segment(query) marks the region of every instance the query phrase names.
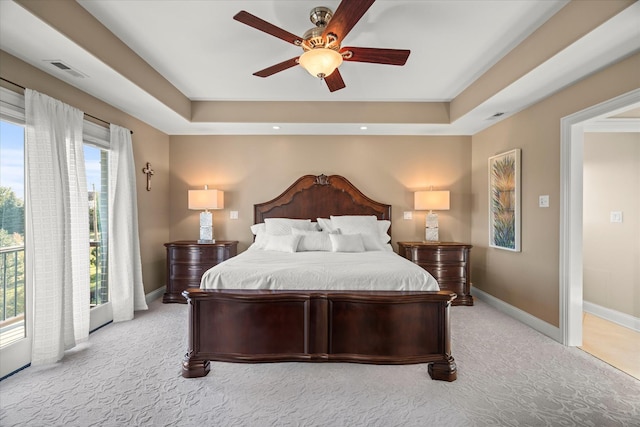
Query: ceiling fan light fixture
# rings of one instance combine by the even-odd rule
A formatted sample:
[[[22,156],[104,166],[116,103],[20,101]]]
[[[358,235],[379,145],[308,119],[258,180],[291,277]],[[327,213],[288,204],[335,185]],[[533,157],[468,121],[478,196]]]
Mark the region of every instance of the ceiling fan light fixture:
[[[299,64],[313,76],[322,79],[330,75],[342,64],[343,60],[342,55],[338,52],[332,49],[324,48],[317,48],[304,52],[299,58]]]

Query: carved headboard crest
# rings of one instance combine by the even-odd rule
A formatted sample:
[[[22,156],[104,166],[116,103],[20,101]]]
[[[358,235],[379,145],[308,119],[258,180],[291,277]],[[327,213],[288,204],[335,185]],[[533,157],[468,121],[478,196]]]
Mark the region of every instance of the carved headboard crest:
[[[329,185],[329,180],[327,176],[323,174],[316,176],[314,184],[317,185]]]

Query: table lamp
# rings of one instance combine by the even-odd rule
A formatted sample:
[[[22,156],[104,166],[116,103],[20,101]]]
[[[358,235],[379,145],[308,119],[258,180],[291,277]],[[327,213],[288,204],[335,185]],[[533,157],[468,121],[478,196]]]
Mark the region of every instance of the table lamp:
[[[204,210],[200,215],[200,237],[197,243],[215,243],[212,222],[212,214],[209,209],[224,209],[224,192],[216,189],[208,189],[208,185],[205,185],[203,190],[189,190],[188,197],[188,208],[191,210]]]
[[[439,241],[438,220],[438,215],[432,211],[437,210],[450,210],[450,191],[436,191],[430,190],[428,191],[418,191],[414,193],[414,204],[415,210],[427,210],[430,212],[426,215],[425,228],[425,241]]]

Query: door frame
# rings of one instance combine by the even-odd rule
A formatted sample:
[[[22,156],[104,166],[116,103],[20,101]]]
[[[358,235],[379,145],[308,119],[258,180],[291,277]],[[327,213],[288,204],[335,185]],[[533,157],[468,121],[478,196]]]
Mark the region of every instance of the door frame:
[[[559,261],[560,301],[560,331],[563,344],[569,346],[582,346],[583,281],[583,168],[584,130],[586,122],[618,113],[636,104],[640,105],[640,88],[570,115],[561,119],[560,192],[560,257]]]

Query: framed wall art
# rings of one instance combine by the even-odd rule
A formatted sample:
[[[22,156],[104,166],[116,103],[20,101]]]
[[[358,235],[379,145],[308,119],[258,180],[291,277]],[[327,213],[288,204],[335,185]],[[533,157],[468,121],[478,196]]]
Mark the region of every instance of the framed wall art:
[[[521,182],[521,173],[520,169],[521,149],[515,149],[490,157],[488,161],[489,177],[489,246],[496,248],[517,252],[521,250],[520,240],[521,224],[520,202],[521,192],[520,186]]]

